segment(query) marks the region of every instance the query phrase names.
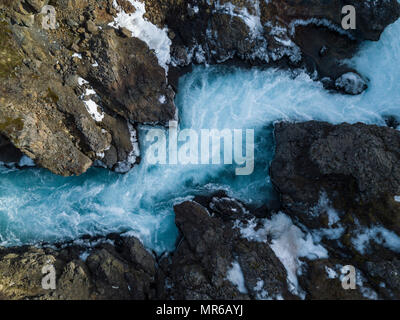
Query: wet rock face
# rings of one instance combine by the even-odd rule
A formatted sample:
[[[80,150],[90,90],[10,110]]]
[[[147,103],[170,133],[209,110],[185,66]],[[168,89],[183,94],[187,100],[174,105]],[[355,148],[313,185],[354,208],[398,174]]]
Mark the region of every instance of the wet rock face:
[[[348,72],[343,74],[338,78],[337,78],[335,82],[335,86],[338,91],[341,91],[347,94],[356,95],[360,94],[361,93],[368,87],[366,81],[358,74],[354,72]]]
[[[346,189],[355,201],[361,202],[369,202],[384,196],[394,196],[400,193],[400,169],[398,165],[400,158],[400,133],[390,128],[366,125],[360,123],[352,125],[348,124],[334,125],[327,123],[313,121],[299,124],[289,123],[280,123],[275,126],[276,147],[276,154],[271,167],[271,174],[273,181],[283,196],[287,207],[292,203],[303,203],[310,208],[318,202],[320,190],[324,190],[333,197],[339,191],[342,195]]]
[[[288,297],[286,281],[286,271],[267,243],[254,242],[241,238],[238,229],[233,228],[234,222],[240,215],[243,219],[245,214],[243,207],[235,200],[214,198],[211,202],[211,207],[220,201],[236,202],[237,208],[241,207],[240,211],[232,211],[227,206],[223,217],[218,213],[206,208],[194,201],[185,202],[175,207],[177,225],[182,235],[182,239],[178,247],[171,257],[166,258],[161,264],[161,268],[166,286],[164,294],[164,298],[183,299],[256,299],[263,292],[265,297]]]
[[[400,133],[392,128],[361,124],[347,124],[333,125],[322,122],[311,121],[304,123],[279,123],[275,125],[276,154],[271,166],[271,177],[274,184],[281,194],[282,210],[291,215],[293,219],[320,241],[329,252],[329,260],[306,261],[307,266],[300,280],[302,286],[311,298],[326,297],[326,291],[332,292],[332,297],[357,298],[342,292],[335,281],[322,282],[322,278],[339,279],[341,267],[351,265],[355,267],[360,277],[357,281],[362,290],[354,293],[370,299],[381,297],[387,299],[398,297],[399,249],[397,243],[400,233],[400,203],[395,200],[395,196],[400,193],[400,173],[398,164],[400,160]],[[315,288],[314,283],[322,284]]]

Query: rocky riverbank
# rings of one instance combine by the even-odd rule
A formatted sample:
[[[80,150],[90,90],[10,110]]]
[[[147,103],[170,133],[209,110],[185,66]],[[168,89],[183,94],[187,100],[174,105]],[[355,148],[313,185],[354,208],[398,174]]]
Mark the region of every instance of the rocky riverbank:
[[[341,61],[353,56],[362,40],[378,40],[385,27],[399,17],[400,8],[397,0],[363,1],[349,1],[357,10],[358,29],[349,31],[341,29],[341,15],[342,1],[323,2],[319,1],[202,1],[148,0],[144,1],[80,0],[1,0],[0,5],[1,58],[0,63],[0,148],[7,153],[0,155],[0,162],[17,161],[22,154],[29,156],[38,165],[60,175],[80,175],[94,164],[124,173],[141,160],[136,127],[139,123],[164,124],[177,116],[174,101],[175,90],[172,86],[186,67],[196,63],[220,63],[239,59],[248,65],[277,66],[288,68],[305,67],[315,80],[321,79],[326,88],[356,95],[366,88],[367,80]],[[40,10],[47,4],[54,6],[57,15],[55,29],[42,28],[49,16]]]
[[[400,132],[392,128],[361,124],[333,124],[313,121],[304,123],[277,123],[275,127],[276,153],[271,166],[271,177],[280,196],[280,207],[273,211],[264,208],[255,208],[228,197],[222,192],[209,196],[200,196],[175,206],[176,224],[181,233],[175,252],[158,256],[146,250],[137,238],[112,234],[105,238],[77,240],[71,243],[0,249],[0,297],[4,299],[400,299],[400,179],[398,164],[400,160]],[[56,274],[56,290],[42,289],[42,268],[47,265],[54,266]],[[344,290],[342,268],[351,265],[356,272],[355,289]]]
[[[358,283],[367,283],[370,288],[364,290],[364,295],[372,298],[399,299],[398,276],[398,265],[400,249],[399,227],[400,205],[400,177],[399,173],[400,147],[400,131],[389,128],[358,123],[353,125],[346,124],[336,125],[313,121],[304,123],[280,123],[275,126],[276,154],[271,165],[271,178],[281,197],[281,210],[290,215],[295,223],[312,234],[314,239],[319,239],[328,253],[329,259],[322,261],[309,262],[308,270],[300,280],[309,292],[309,298],[340,298],[343,292],[336,287],[327,289],[326,284],[317,287],[313,282],[324,275],[323,270],[327,268],[338,271],[336,267],[351,264],[362,274]]]

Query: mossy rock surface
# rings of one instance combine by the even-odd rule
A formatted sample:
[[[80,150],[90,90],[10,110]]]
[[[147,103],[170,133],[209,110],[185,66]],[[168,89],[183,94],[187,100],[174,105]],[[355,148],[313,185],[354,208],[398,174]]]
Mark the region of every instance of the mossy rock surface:
[[[22,58],[15,44],[12,40],[12,34],[8,24],[4,21],[0,21],[0,78],[6,78],[14,75],[14,69],[22,63]]]
[[[13,118],[7,117],[4,119],[0,120],[0,131],[6,133],[11,133],[15,131],[20,131],[23,129],[24,125],[24,123],[22,119],[20,118]]]
[[[57,104],[57,103],[59,100],[59,98],[57,94],[50,88],[47,89],[47,94],[45,99],[46,99],[47,102]]]

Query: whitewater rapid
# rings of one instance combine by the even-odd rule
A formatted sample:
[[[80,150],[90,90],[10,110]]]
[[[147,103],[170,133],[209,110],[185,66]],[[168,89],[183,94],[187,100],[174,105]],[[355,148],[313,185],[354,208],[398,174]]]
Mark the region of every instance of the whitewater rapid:
[[[273,155],[274,146],[272,128],[274,122],[280,120],[300,121],[311,120],[321,120],[333,123],[348,122],[361,122],[385,125],[383,116],[390,115],[400,116],[400,25],[400,21],[387,28],[378,43],[365,43],[357,56],[349,62],[369,79],[369,90],[358,96],[347,96],[326,92],[320,83],[312,81],[303,71],[293,72],[269,69],[235,69],[224,67],[198,67],[181,79],[176,102],[179,110],[180,128],[205,129],[255,129],[255,172],[249,176],[238,176],[234,175],[235,165],[151,165],[145,160],[126,175],[121,175],[101,169],[91,169],[83,176],[65,178],[56,176],[43,169],[12,170],[0,167],[0,246],[7,246],[62,241],[76,239],[84,235],[103,235],[113,232],[126,232],[138,236],[147,247],[159,252],[173,250],[178,232],[174,223],[173,205],[198,193],[224,189],[232,196],[257,205],[264,203],[274,196],[268,174],[268,167]],[[148,144],[143,140],[150,127],[142,125],[139,129],[141,150],[145,155]]]

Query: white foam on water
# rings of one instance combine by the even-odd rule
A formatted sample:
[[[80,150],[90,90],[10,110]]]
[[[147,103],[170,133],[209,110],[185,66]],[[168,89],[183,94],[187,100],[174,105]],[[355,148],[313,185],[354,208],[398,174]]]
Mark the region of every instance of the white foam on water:
[[[21,167],[34,167],[35,165],[34,161],[32,159],[25,155],[23,155],[20,160],[18,164]]]

